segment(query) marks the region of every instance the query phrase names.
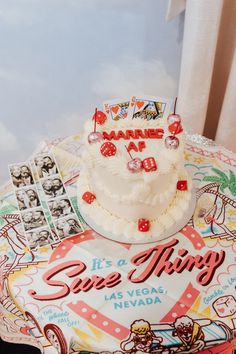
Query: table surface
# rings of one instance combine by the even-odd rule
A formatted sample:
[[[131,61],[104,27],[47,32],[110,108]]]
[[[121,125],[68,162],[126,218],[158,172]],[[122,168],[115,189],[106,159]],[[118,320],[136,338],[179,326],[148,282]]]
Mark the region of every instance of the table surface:
[[[236,243],[236,156],[199,136],[189,136],[185,152],[185,165],[192,177],[196,187],[197,203],[194,216],[184,228],[171,237],[158,243],[141,245],[126,245],[105,239],[84,224],[84,232],[43,247],[32,254],[27,247],[11,183],[7,184],[0,189],[0,336],[6,341],[36,345],[43,353],[60,354],[83,352],[96,352],[145,353],[149,352],[162,353],[184,353],[209,352],[207,348],[218,348],[210,352],[219,353],[226,349],[235,332],[236,320],[236,297],[235,293],[236,277],[235,267]],[[79,135],[40,144],[38,152],[53,151],[72,203],[76,204],[76,184],[79,179],[79,155],[81,144]]]

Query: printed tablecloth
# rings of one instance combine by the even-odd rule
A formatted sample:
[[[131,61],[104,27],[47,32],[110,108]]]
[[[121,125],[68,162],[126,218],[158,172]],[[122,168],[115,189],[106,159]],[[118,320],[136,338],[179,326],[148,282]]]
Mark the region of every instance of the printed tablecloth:
[[[99,235],[84,224],[85,232],[42,247],[35,252],[30,252],[26,242],[16,205],[15,197],[10,182],[0,189],[0,335],[2,339],[11,342],[31,344],[41,349],[42,353],[60,354],[85,352],[150,353],[230,353],[232,349],[232,339],[236,330],[236,296],[235,292],[236,278],[235,266],[236,252],[236,156],[199,136],[193,135],[188,137],[185,153],[185,164],[192,177],[196,187],[197,203],[194,215],[187,225],[175,235],[158,243],[131,245],[114,242]],[[44,152],[53,151],[72,202],[76,209],[76,183],[79,183],[79,157],[81,145],[79,135],[64,139],[59,139],[42,145],[39,150]]]

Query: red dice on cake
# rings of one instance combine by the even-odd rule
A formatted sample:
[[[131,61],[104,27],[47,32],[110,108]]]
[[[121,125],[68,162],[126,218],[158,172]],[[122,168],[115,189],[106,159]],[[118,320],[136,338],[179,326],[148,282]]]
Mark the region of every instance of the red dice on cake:
[[[146,172],[155,171],[157,170],[157,167],[155,159],[153,157],[149,157],[145,159],[142,162],[142,166],[143,168]]]
[[[96,198],[96,196],[92,193],[88,191],[87,191],[83,194],[82,198],[86,203],[91,204]]]
[[[117,150],[115,145],[111,142],[106,142],[102,144],[100,149],[101,153],[104,157],[108,157],[113,156],[115,155]]]
[[[146,219],[139,219],[138,222],[138,230],[141,232],[148,232],[150,228],[150,221]]]
[[[236,300],[232,295],[228,295],[219,298],[213,303],[213,307],[219,317],[223,317],[232,316],[236,313]]]
[[[188,188],[187,180],[179,180],[177,183],[177,190],[184,191],[186,191]]]
[[[100,124],[98,125],[102,125],[106,122],[107,118],[107,117],[105,113],[101,111],[97,111],[93,116],[93,120],[94,120],[96,116],[96,123]]]

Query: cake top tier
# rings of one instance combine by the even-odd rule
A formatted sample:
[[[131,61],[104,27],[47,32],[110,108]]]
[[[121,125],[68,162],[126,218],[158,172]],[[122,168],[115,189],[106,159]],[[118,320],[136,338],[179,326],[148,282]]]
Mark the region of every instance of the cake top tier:
[[[141,118],[128,118],[115,121],[108,118],[100,124],[96,124],[97,139],[91,141],[90,134],[94,132],[94,121],[91,120],[86,122],[84,132],[85,156],[86,162],[92,167],[93,165],[100,166],[107,169],[111,174],[118,175],[126,179],[135,179],[140,178],[140,174],[132,173],[131,161],[135,162],[142,161],[144,167],[146,160],[147,169],[144,168],[140,171],[143,175],[144,179],[156,178],[156,174],[166,174],[173,170],[183,159],[183,153],[185,137],[182,126],[180,121],[171,121],[171,119],[163,118],[148,121]]]

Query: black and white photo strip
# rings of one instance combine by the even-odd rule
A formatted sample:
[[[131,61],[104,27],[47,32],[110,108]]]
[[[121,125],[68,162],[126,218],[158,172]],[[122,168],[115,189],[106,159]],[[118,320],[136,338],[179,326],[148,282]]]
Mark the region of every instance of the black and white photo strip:
[[[62,181],[59,175],[59,174],[46,178],[45,178],[41,180],[42,187],[45,197],[45,199],[49,200],[49,199],[64,195],[66,195],[66,192]]]
[[[21,214],[24,227],[25,231],[27,231],[41,227],[47,225],[47,223],[42,207],[38,207],[38,208],[29,209],[22,212]]]
[[[53,219],[58,219],[64,216],[74,213],[71,203],[67,196],[62,196],[54,199],[49,200],[48,203],[49,209],[51,213]]]
[[[34,181],[33,176],[29,163],[21,163],[17,164],[14,164],[9,166],[9,169],[12,182],[15,188],[18,188],[27,186],[34,185]]]
[[[23,187],[17,189],[15,193],[16,195],[19,210],[23,210],[40,206],[40,202],[37,190],[34,184],[29,186]]]
[[[38,191],[37,186],[34,179],[32,170],[31,166],[29,162],[24,162],[11,165],[9,167],[10,174],[15,193],[17,204],[28,244],[31,249],[35,250],[36,248],[31,248],[31,234],[33,233],[38,235],[42,227],[47,231],[48,238],[47,245],[55,242],[55,241],[51,233],[50,228],[41,204]],[[37,248],[43,243],[37,242]],[[27,231],[31,231],[30,233]]]
[[[71,214],[63,218],[59,219],[55,222],[56,229],[59,237],[62,239],[68,236],[71,236],[82,232],[83,231],[82,227],[79,222],[78,219],[75,214]]]
[[[52,219],[57,234],[60,239],[83,232],[84,231],[82,225],[81,225],[71,202],[69,198],[64,184],[59,170],[55,159],[53,155],[49,153],[45,154],[41,154],[35,157],[34,160],[35,167],[38,175],[38,179],[41,184],[42,188]]]
[[[38,229],[32,230],[26,233],[26,236],[30,249],[34,251],[41,247],[46,246],[50,243],[52,243],[55,241],[54,240],[51,233],[49,228],[46,226],[43,227]]]
[[[49,177],[50,176],[58,174],[58,170],[54,157],[50,154],[39,154],[41,155],[37,155],[34,159],[34,162],[37,172],[39,178]]]

